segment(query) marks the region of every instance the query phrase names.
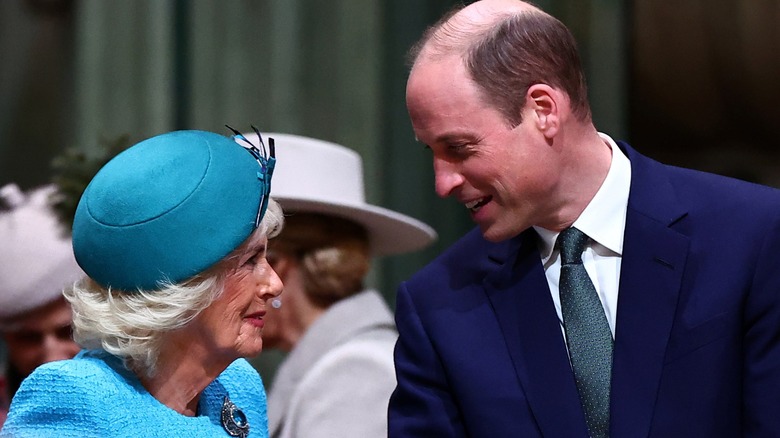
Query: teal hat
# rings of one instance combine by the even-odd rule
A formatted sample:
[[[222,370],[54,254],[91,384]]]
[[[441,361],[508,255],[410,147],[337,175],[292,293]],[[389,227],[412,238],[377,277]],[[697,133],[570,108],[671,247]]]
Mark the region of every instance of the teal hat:
[[[74,217],[72,240],[76,261],[88,275],[101,285],[126,291],[159,289],[165,282],[178,283],[204,271],[222,259],[246,240],[259,223],[267,203],[274,158],[270,158],[243,138],[240,144],[236,139],[205,131],[175,131],[150,138],[131,147],[110,160],[94,177],[83,193]]]

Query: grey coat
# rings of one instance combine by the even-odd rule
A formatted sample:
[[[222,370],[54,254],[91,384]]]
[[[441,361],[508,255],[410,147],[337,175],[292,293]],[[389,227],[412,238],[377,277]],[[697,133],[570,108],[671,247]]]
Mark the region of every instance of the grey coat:
[[[316,437],[366,438],[387,436],[387,410],[389,398],[396,384],[393,359],[393,349],[397,336],[391,312],[379,292],[368,290],[334,304],[312,325],[281,365],[269,393],[268,406],[270,436],[274,438]]]

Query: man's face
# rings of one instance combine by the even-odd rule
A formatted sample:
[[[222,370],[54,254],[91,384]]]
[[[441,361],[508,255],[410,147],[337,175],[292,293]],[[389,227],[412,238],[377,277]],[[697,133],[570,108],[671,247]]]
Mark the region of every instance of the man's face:
[[[7,344],[10,362],[23,376],[30,374],[35,368],[44,363],[71,358],[77,354],[80,348],[72,339],[71,322],[72,318],[70,307],[64,299],[59,299],[52,303],[14,319],[11,329],[3,333],[3,338]]]
[[[501,113],[483,101],[476,85],[471,81],[458,57],[450,56],[443,59],[419,60],[411,72],[407,87],[407,105],[416,138],[430,148],[433,154],[436,193],[442,197],[452,196],[469,209],[472,218],[480,227],[485,238],[492,241],[501,241],[512,237],[533,225],[540,225],[553,220],[556,209],[554,193],[557,186],[560,163],[559,157],[536,126],[537,113],[526,104],[522,114],[523,123],[513,128]]]

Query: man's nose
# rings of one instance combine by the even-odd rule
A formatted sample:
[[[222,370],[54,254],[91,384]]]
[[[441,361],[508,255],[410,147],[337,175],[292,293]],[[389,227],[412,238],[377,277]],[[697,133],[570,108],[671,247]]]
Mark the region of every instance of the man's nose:
[[[463,183],[463,176],[457,171],[457,167],[455,164],[439,158],[434,158],[434,165],[435,187],[437,195],[443,198],[451,195],[454,189]]]

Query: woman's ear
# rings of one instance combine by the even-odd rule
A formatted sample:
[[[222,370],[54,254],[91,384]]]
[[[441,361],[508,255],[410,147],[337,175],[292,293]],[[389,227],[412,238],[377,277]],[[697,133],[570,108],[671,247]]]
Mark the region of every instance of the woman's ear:
[[[530,116],[537,129],[541,132],[548,138],[554,137],[557,133],[560,126],[561,118],[561,111],[564,107],[564,98],[562,93],[548,85],[539,83],[532,85],[528,90],[526,99],[528,110],[525,115],[526,117]]]

